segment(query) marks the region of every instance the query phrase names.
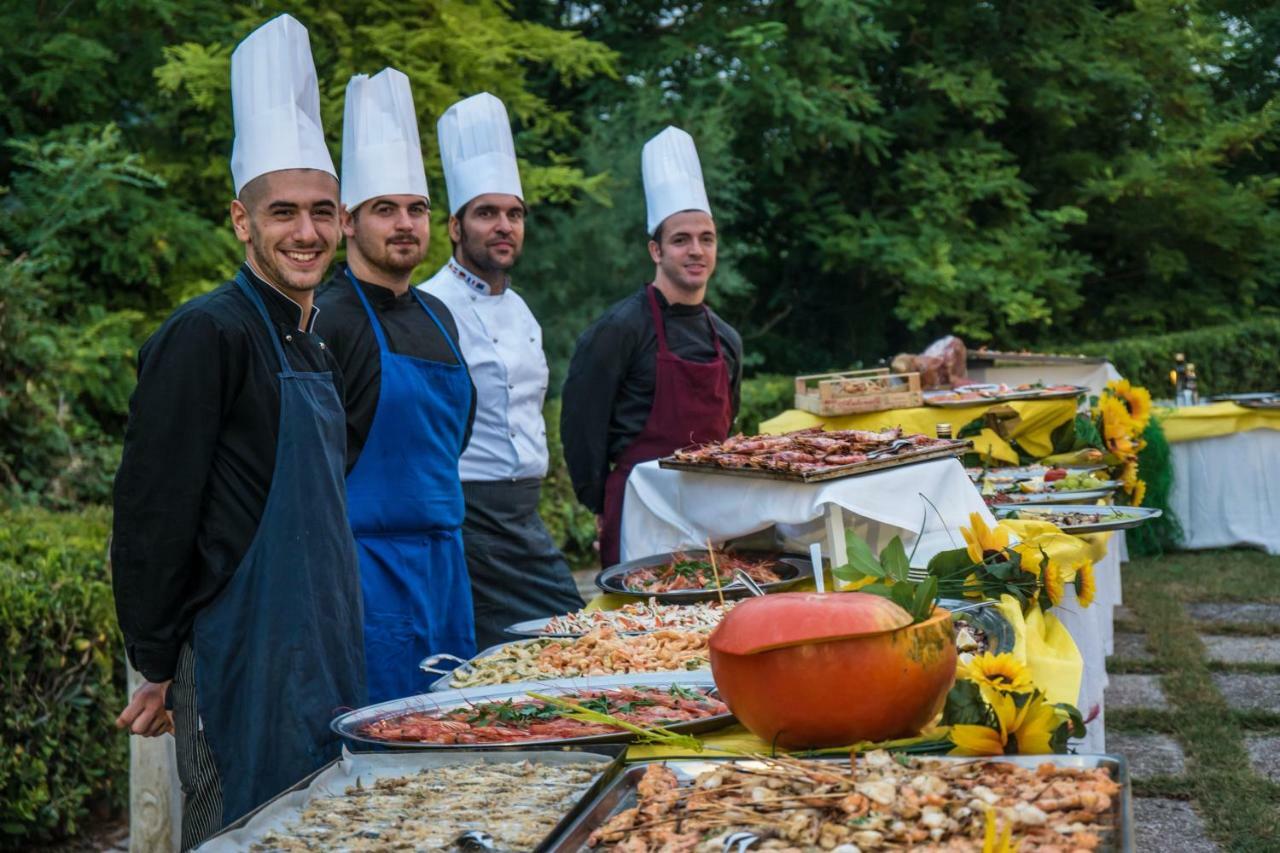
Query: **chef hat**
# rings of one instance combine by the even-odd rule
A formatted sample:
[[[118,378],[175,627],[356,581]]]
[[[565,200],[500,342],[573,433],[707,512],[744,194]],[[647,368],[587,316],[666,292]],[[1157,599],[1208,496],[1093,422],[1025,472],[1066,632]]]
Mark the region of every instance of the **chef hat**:
[[[642,152],[642,169],[647,207],[648,232],[652,235],[663,221],[673,214],[687,210],[697,210],[712,214],[705,190],[702,172],[695,144],[691,136],[681,129],[669,126],[646,143]]]
[[[371,198],[388,195],[411,195],[429,198],[427,182],[422,158],[417,120],[408,77],[397,69],[387,68],[371,78],[366,75],[355,75],[349,81],[346,92],[343,133],[341,199],[350,211]]]
[[[503,102],[485,91],[452,105],[438,121],[437,131],[451,214],[479,195],[493,193],[513,195],[523,200],[523,195],[508,115]]]
[[[255,30],[238,45],[231,58],[231,86],[235,134],[231,162],[236,195],[254,178],[270,172],[289,169],[314,169],[327,172],[337,177],[321,126],[318,85],[307,30],[293,17],[283,13]]]

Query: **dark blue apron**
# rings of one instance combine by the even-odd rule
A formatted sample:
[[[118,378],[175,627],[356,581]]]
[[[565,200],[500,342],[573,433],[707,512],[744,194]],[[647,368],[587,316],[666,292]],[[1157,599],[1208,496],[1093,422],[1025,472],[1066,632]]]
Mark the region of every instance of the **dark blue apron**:
[[[417,666],[424,656],[443,652],[466,658],[475,653],[472,601],[460,528],[465,512],[458,467],[470,406],[471,382],[463,359],[447,332],[417,292],[410,291],[452,348],[457,364],[445,364],[390,352],[383,329],[361,288],[348,269],[347,274],[365,309],[379,347],[381,378],[378,404],[366,443],[347,479],[348,513],[356,541],[365,607],[365,653],[370,703],[423,693],[430,682]]]
[[[365,705],[362,617],[354,544],[345,517],[343,474],[345,463],[345,417],[331,374],[293,371],[261,298],[240,273],[236,283],[262,316],[280,363],[280,409],[275,464],[267,501],[253,542],[225,588],[195,619],[194,642],[198,716],[219,772],[222,794],[222,826],[229,824],[339,755],[339,739],[329,729],[330,720],[342,709]]]

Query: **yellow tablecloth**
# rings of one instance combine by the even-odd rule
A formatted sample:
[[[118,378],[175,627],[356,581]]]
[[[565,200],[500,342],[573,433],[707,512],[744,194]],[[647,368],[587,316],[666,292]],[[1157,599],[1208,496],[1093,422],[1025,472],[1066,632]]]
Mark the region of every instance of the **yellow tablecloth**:
[[[1258,429],[1280,430],[1280,410],[1252,409],[1227,401],[1203,406],[1156,410],[1168,442],[1180,442],[1209,438]]]
[[[1052,454],[1051,435],[1052,431],[1075,416],[1076,400],[1033,400],[983,404],[954,408],[920,407],[842,416],[824,417],[798,410],[789,410],[760,424],[761,433],[774,434],[820,425],[830,429],[858,429],[875,430],[900,426],[905,432],[935,435],[937,423],[950,423],[956,433],[965,425],[996,406],[1008,406],[1018,414],[1019,421],[1010,432],[1009,438],[1015,439],[1027,453],[1039,458]],[[987,427],[973,439],[976,451],[992,459],[1015,465],[1019,463],[1018,455],[1006,439]]]

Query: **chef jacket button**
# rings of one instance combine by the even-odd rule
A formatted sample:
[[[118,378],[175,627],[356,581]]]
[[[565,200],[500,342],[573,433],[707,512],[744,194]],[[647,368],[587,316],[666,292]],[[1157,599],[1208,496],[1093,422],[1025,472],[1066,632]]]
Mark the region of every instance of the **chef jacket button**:
[[[516,432],[512,431],[511,433],[510,431],[510,437],[514,438],[515,436],[516,438]]]
[[[319,348],[323,351],[326,347],[326,345],[323,341],[319,343]]]
[[[508,389],[510,390],[514,390],[514,384],[509,383],[508,385]]]
[[[529,340],[531,343],[536,341],[535,337],[530,337]]]
[[[287,334],[285,337],[286,342],[291,342],[293,341],[293,337],[291,334]]]

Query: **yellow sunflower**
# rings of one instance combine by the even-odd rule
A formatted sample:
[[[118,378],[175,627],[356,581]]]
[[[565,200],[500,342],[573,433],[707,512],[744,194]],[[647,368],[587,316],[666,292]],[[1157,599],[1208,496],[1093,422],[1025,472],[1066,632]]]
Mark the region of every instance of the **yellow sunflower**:
[[[1037,577],[1040,576],[1044,559],[1044,553],[1040,546],[1023,542],[1013,546],[1012,550],[1020,556],[1020,564],[1021,570]]]
[[[1061,603],[1065,590],[1062,569],[1056,562],[1049,560],[1045,566],[1041,576],[1043,584],[1051,604],[1055,606]]]
[[[959,724],[951,726],[948,736],[955,747],[949,753],[955,755],[975,756],[1004,754],[1010,731],[1016,726],[1018,710],[1012,698],[998,691],[984,689],[981,694],[995,713],[997,724],[995,728],[983,725]]]
[[[1054,733],[1061,724],[1057,710],[1050,704],[1046,702],[1041,694],[1037,693],[1019,710],[1010,733],[1015,743],[1017,754],[1047,754],[1052,752],[1051,740]]]
[[[1126,407],[1135,428],[1135,433],[1141,433],[1149,423],[1152,411],[1151,395],[1146,388],[1139,386],[1133,386],[1128,379],[1120,379],[1107,384],[1106,388],[1122,400]]]
[[[1142,506],[1147,489],[1147,483],[1143,480],[1138,480],[1132,494],[1132,506]]]
[[[1105,393],[1099,399],[1097,411],[1102,420],[1104,437],[1109,443],[1124,438],[1128,438],[1135,433],[1133,421],[1124,402],[1119,398]]]
[[[1078,567],[1074,583],[1080,604],[1084,607],[1089,607],[1096,597],[1097,587],[1094,566],[1091,561],[1087,561]]]
[[[1119,477],[1124,489],[1126,493],[1132,494],[1139,480],[1138,475],[1138,461],[1135,459],[1126,462],[1123,467]]]
[[[974,657],[969,663],[961,666],[957,672],[957,678],[964,679],[977,683],[980,687],[987,687],[999,692],[1028,692],[1033,686],[1028,668],[1010,653],[994,655],[988,652]]]
[[[998,526],[994,528],[988,528],[980,514],[976,512],[971,512],[969,517],[971,526],[967,528],[961,526],[960,530],[966,542],[968,554],[974,563],[982,563],[987,556],[1002,551],[1008,546],[1009,540],[1008,531]]]

